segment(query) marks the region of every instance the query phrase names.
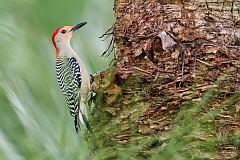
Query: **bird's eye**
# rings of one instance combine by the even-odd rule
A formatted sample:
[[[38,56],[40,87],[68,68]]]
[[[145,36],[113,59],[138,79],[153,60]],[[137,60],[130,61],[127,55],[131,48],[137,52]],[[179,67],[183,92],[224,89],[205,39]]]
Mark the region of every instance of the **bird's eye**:
[[[66,33],[66,30],[62,30],[61,33],[64,34]]]

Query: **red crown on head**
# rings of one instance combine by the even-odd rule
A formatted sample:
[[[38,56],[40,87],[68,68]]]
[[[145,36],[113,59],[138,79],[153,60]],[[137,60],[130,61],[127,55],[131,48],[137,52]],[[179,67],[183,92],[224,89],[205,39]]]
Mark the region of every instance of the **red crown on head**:
[[[56,59],[58,57],[59,49],[56,45],[55,38],[61,28],[63,28],[63,26],[58,28],[52,33],[52,41],[54,46],[56,50]]]

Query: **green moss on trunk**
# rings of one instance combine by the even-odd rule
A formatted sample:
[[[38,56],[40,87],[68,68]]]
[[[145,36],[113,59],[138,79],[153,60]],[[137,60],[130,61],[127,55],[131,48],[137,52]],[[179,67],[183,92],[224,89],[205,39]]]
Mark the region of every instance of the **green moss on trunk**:
[[[240,3],[224,3],[208,1],[174,1],[174,3],[164,3],[155,0],[135,1],[117,0],[115,4],[116,22],[113,35],[116,43],[116,63],[114,67],[97,76],[94,87],[97,94],[95,102],[96,107],[93,113],[92,123],[96,133],[96,140],[98,148],[96,153],[103,159],[177,159],[181,156],[185,159],[239,159],[239,137],[240,75],[239,44],[235,43],[238,38],[239,28],[234,28],[235,21],[240,19],[236,9],[240,7]],[[219,10],[219,5],[225,8],[224,12]],[[223,14],[224,19],[219,18],[218,14]]]

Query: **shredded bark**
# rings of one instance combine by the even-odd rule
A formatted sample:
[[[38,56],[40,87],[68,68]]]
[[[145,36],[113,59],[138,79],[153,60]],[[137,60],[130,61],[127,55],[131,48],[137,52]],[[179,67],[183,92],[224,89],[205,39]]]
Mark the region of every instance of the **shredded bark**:
[[[111,141],[115,141],[121,143],[128,143],[137,139],[145,138],[145,136],[154,134],[162,136],[174,129],[178,123],[173,120],[184,104],[199,105],[204,101],[203,96],[209,89],[214,89],[214,94],[206,105],[202,105],[202,108],[194,118],[201,119],[213,111],[217,113],[209,123],[211,129],[202,131],[202,135],[195,139],[203,141],[213,138],[222,138],[227,139],[224,143],[219,142],[215,147],[216,152],[215,159],[229,159],[239,157],[239,145],[237,148],[232,139],[239,130],[240,124],[240,119],[239,115],[240,101],[239,94],[240,90],[240,24],[240,1],[223,0],[219,1],[215,0],[180,0],[176,1],[170,0],[116,0],[115,7],[116,22],[114,28],[113,34],[116,45],[116,59],[115,72],[113,84],[109,84],[113,90],[106,90],[111,96],[107,98],[107,105],[105,109],[110,115],[112,127],[122,126],[111,132]],[[233,95],[237,95],[235,100],[229,101]],[[112,96],[117,93],[118,98]],[[109,130],[113,129],[109,126]]]

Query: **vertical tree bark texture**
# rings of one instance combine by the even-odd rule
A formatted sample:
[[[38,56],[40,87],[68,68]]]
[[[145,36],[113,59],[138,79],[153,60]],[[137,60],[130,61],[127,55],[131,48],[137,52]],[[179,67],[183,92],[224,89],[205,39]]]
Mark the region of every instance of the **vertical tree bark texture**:
[[[213,159],[240,159],[240,144],[239,140],[240,126],[240,45],[240,0],[115,0],[115,8],[116,22],[113,35],[116,45],[116,65],[97,77],[94,86],[97,93],[96,103],[98,107],[94,112],[93,124],[97,135],[97,142],[100,146],[98,153],[107,159],[123,159],[127,157],[134,159],[145,159],[151,157],[164,156],[168,159],[177,159],[181,157],[192,159],[200,158]]]

